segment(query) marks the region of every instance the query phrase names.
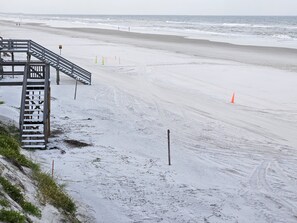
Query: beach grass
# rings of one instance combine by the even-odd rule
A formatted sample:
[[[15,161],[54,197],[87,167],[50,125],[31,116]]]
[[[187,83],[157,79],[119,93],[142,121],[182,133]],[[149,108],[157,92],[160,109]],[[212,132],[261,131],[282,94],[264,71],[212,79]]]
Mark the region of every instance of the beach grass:
[[[22,223],[26,222],[26,220],[25,216],[18,212],[9,210],[0,210],[0,220],[1,222],[12,223]]]
[[[48,174],[44,173],[40,171],[36,171],[34,175],[35,180],[37,181],[39,190],[40,192],[41,198],[44,202],[48,202],[52,204],[56,207],[61,209],[67,213],[68,214],[75,214],[76,210],[76,208],[75,204],[69,196],[65,194],[65,193],[61,187],[57,185],[53,178]]]
[[[0,199],[0,206],[5,207],[9,207],[9,202],[8,201],[4,199]]]
[[[22,154],[20,152],[20,145],[13,135],[11,135],[7,129],[8,128],[2,127],[0,125],[0,155],[4,156],[5,157],[10,161],[17,166],[21,168],[22,166],[27,167],[33,170],[39,170],[39,166],[27,158]]]
[[[9,196],[12,199],[21,206],[26,213],[33,215],[37,217],[41,217],[41,211],[35,206],[31,203],[26,201],[21,191],[21,190],[11,183],[6,179],[4,177],[0,176],[0,184],[2,185],[3,189]]]
[[[75,217],[76,210],[76,206],[72,199],[63,191],[63,188],[58,185],[51,176],[41,171],[39,165],[35,163],[29,159],[20,152],[20,145],[15,136],[15,129],[11,127],[4,125],[0,123],[0,154],[7,159],[21,170],[24,166],[32,170],[32,177],[37,183],[40,201],[43,203],[49,203],[59,209],[63,211],[66,216],[73,222],[79,222]],[[41,211],[31,203],[26,201],[20,189],[13,185],[8,180],[1,176],[0,179],[0,183],[7,194],[16,202],[22,207],[25,212],[38,217],[41,217]],[[5,213],[5,217],[8,213]]]

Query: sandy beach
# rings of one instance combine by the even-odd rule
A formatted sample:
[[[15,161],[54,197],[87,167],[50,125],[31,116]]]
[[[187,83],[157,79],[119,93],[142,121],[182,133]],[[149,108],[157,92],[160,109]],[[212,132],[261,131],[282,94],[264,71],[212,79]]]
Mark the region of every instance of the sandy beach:
[[[80,213],[87,215],[89,222],[282,222],[296,222],[297,216],[297,150],[297,87],[297,49],[274,47],[240,45],[165,35],[145,34],[112,30],[84,28],[60,28],[48,27],[41,24],[23,24],[19,27],[12,22],[0,21],[0,36],[13,39],[31,39],[58,54],[58,44],[63,44],[62,56],[92,72],[92,86],[79,85],[77,101],[73,99],[75,81],[63,74],[60,86],[55,84],[55,69],[51,72],[52,100],[52,130],[62,132],[50,139],[49,147],[56,146],[67,152],[63,155],[57,150],[26,152],[34,159],[41,162],[44,170],[49,172],[52,159],[56,164],[56,177],[60,183],[67,183],[66,189],[78,204]],[[0,87],[0,99],[6,103],[0,106],[0,114],[17,121],[16,113],[19,106],[21,88]],[[171,129],[172,145],[172,166],[167,166],[167,129]],[[65,144],[64,139],[75,139],[93,145],[85,148],[72,148]],[[235,104],[229,103],[235,92]],[[16,111],[3,114],[11,108]]]

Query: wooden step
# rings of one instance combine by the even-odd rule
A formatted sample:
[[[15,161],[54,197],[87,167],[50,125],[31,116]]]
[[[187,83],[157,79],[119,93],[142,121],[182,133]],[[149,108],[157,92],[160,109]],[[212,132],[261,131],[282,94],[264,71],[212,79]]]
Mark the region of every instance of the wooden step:
[[[28,134],[24,134],[23,133],[22,138],[33,137],[39,138],[42,137],[46,137],[42,134],[30,134],[26,135]]]
[[[27,83],[31,82],[34,83],[38,82],[39,83],[43,83],[46,81],[42,78],[39,79],[35,78],[37,79],[29,78],[27,79]]]
[[[40,91],[33,91],[35,92],[31,91],[27,91],[26,94],[26,98],[27,96],[32,97],[33,96],[38,97],[42,96],[42,97],[46,96],[44,94],[44,90]]]
[[[44,85],[27,85],[27,91],[28,89],[29,88],[43,88],[46,86]]]
[[[25,104],[25,109],[33,109],[31,108],[27,108],[30,107],[34,106],[37,107],[35,106],[42,107],[43,109],[43,104]]]
[[[27,149],[44,149],[47,147],[44,145],[23,145],[22,148]]]
[[[31,82],[31,84],[29,83],[27,83],[27,87],[44,87],[45,85],[45,84],[41,82],[42,83],[38,82],[34,82],[36,83]]]
[[[32,120],[34,121],[38,121],[43,122],[43,116],[42,118],[38,118],[37,120],[37,118],[33,118],[31,119],[27,117],[23,120],[29,122]],[[29,124],[31,123],[27,123],[25,124]],[[40,123],[40,125],[42,124],[44,123]],[[35,123],[34,125],[36,125]],[[39,125],[39,124],[38,123],[38,125]]]
[[[43,90],[39,90],[33,91],[33,89],[31,90],[26,90],[26,96],[29,96],[27,95],[32,96],[30,95],[35,96],[43,96],[45,91],[46,90],[41,89]]]
[[[44,99],[26,99],[25,102],[44,102]]]
[[[38,112],[40,113],[34,112],[36,111],[30,112],[26,112],[25,110],[24,115],[26,117],[38,117],[42,116],[43,118],[44,113]]]
[[[38,121],[42,122],[43,120],[43,116],[40,115],[36,116],[29,115],[24,117],[27,117],[23,119],[25,120],[23,121],[34,121],[34,122]]]
[[[34,117],[43,116],[44,113],[42,112],[35,112],[37,111],[28,112],[24,111],[24,116],[33,116]]]
[[[23,129],[22,132],[31,133],[43,133],[43,129]]]
[[[44,92],[44,89],[29,89],[31,90],[26,90],[26,92]]]
[[[25,101],[28,102],[33,102],[31,101],[35,102],[39,102],[42,101],[43,103],[44,99],[30,99],[26,98]]]
[[[44,98],[44,94],[26,94],[26,97],[40,97]]]
[[[43,116],[43,113],[38,113],[40,114],[34,113],[28,113],[26,114],[25,112],[24,117],[36,117]]]
[[[35,110],[34,108],[28,108],[29,107],[31,107],[29,106],[26,106],[27,108],[25,108],[27,110],[24,110],[25,114],[32,114],[33,111],[34,112],[42,112],[43,114],[43,108],[44,107],[38,106],[41,107],[41,108],[37,110],[38,109]],[[33,106],[35,105],[31,105],[31,106],[32,107]],[[31,113],[27,113],[30,112],[31,112]],[[37,114],[39,113],[35,113]]]
[[[27,140],[22,140],[22,143],[45,143],[45,142],[44,138],[43,140],[37,139],[31,139]]]
[[[26,95],[26,99],[27,101],[30,100],[35,100],[44,101],[45,100],[44,97],[39,96],[35,95]]]
[[[31,82],[27,82],[27,87],[38,86],[44,86],[45,84],[45,82],[37,81],[39,82],[35,82],[29,81]]]
[[[39,114],[41,115],[34,115],[36,116],[28,114],[23,117],[25,117],[24,120],[30,121],[28,120],[37,121],[43,121],[43,115]]]
[[[23,124],[23,127],[41,127],[44,125],[42,124]]]
[[[34,123],[43,124],[43,119],[24,119],[24,123],[27,124]]]
[[[34,124],[32,123],[36,124],[34,123],[43,124],[43,117],[38,118],[34,118],[30,119],[31,118],[28,117],[24,118],[24,124],[32,124],[30,123]]]

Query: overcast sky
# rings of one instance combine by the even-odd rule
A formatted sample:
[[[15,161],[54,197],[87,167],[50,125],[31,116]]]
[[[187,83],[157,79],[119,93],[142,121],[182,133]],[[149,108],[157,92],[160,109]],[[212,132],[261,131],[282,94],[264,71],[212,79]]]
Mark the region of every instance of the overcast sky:
[[[297,15],[297,0],[0,0],[0,12],[19,13],[59,14],[135,14],[139,15],[144,14],[149,14],[198,15]]]

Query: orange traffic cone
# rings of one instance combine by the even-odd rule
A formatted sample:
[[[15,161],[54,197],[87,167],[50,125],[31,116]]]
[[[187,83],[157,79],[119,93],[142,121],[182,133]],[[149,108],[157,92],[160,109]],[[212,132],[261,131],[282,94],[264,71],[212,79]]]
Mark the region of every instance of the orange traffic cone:
[[[234,104],[235,98],[235,94],[234,92],[231,99],[231,103]]]

